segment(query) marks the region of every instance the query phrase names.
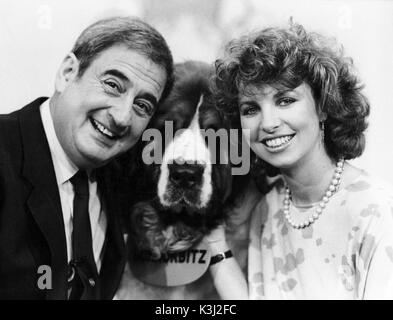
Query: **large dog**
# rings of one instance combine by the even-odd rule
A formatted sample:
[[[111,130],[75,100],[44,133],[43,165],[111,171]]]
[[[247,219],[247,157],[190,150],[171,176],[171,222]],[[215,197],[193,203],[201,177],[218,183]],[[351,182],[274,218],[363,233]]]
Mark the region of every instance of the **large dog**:
[[[159,259],[164,255],[182,252],[198,244],[205,235],[219,224],[225,221],[228,226],[227,235],[235,256],[241,266],[245,267],[248,243],[248,215],[253,206],[261,195],[247,176],[234,176],[230,173],[233,166],[229,158],[229,148],[237,145],[237,141],[220,140],[218,132],[229,135],[229,122],[215,106],[210,87],[210,79],[212,75],[212,67],[207,64],[199,62],[188,62],[176,65],[174,87],[170,95],[160,106],[149,127],[151,140],[140,143],[138,152],[142,152],[143,157],[135,160],[133,173],[129,182],[131,187],[127,205],[131,208],[129,214],[129,235],[130,255],[147,254],[152,259]],[[188,285],[173,287],[163,287],[146,284],[135,277],[128,264],[117,297],[121,299],[203,299],[218,298],[208,271],[196,281]],[[168,130],[175,134],[168,137]]]

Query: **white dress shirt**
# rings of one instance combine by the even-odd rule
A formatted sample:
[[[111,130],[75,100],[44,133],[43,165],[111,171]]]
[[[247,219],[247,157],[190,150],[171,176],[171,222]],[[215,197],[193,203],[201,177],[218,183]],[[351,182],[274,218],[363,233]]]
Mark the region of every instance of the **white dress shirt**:
[[[62,210],[66,237],[68,263],[72,258],[73,207],[74,193],[73,186],[70,180],[79,169],[75,166],[66,154],[61,146],[59,141],[56,135],[49,105],[49,98],[40,107],[40,112],[46,136],[48,141],[53,163],[60,196]],[[105,211],[100,199],[96,181],[94,175],[88,174],[89,178],[89,213],[91,228],[93,252],[98,272],[100,271],[103,255],[103,248],[107,225],[107,221]]]

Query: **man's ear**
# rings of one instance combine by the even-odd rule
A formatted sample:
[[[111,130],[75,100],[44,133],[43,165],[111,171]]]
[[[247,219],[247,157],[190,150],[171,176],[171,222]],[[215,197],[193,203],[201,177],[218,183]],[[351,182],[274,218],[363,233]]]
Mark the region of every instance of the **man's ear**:
[[[60,66],[58,71],[56,75],[55,84],[55,90],[58,92],[62,92],[69,84],[70,83],[77,78],[79,70],[79,61],[77,58],[74,53],[69,53],[64,59]]]

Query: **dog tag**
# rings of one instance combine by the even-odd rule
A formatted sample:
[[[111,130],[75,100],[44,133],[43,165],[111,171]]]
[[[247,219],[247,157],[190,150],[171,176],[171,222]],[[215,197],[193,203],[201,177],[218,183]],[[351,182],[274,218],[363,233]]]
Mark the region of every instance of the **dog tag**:
[[[206,244],[202,241],[197,245],[190,249],[176,254],[164,255],[158,260],[154,260],[140,256],[133,257],[130,262],[130,268],[134,276],[140,280],[148,284],[168,287],[177,286],[188,284],[200,278],[208,269],[211,255]]]

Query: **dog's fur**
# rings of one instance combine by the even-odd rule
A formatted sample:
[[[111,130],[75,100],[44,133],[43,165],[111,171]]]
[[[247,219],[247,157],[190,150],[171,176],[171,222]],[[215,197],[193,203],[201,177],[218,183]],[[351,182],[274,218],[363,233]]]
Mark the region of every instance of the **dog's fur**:
[[[196,244],[211,230],[224,221],[228,224],[227,237],[236,258],[242,267],[246,266],[248,240],[248,214],[261,195],[247,176],[232,177],[230,162],[222,164],[211,164],[212,152],[200,135],[199,129],[229,130],[229,123],[215,107],[208,81],[212,75],[212,68],[205,63],[191,62],[175,65],[175,85],[170,95],[160,106],[148,127],[160,130],[164,138],[165,121],[173,121],[175,134],[177,129],[186,129],[166,146],[163,141],[142,142],[135,153],[149,152],[161,142],[164,152],[162,164],[145,165],[140,159],[133,163],[135,174],[131,175],[129,201],[127,205],[131,208],[129,216],[129,240],[130,254],[148,252],[153,259],[159,259],[162,254],[173,253],[185,250]],[[208,272],[202,278],[188,285],[171,288],[158,287],[145,284],[135,278],[127,265],[117,299],[209,299],[218,297]],[[215,154],[217,161],[222,157],[229,157],[221,149]]]

